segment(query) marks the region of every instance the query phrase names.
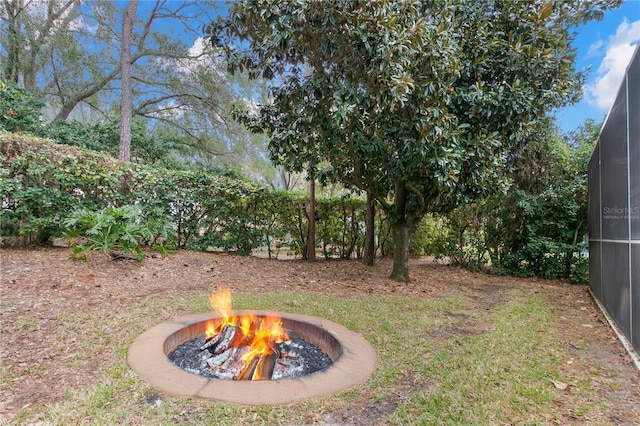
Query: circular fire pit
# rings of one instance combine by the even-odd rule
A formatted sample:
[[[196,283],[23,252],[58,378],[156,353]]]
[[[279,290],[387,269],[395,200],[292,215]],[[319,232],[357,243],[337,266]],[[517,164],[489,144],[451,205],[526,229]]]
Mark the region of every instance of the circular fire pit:
[[[208,325],[220,321],[220,316],[210,313],[191,315],[162,323],[141,334],[129,348],[128,360],[132,369],[159,390],[175,396],[191,397],[249,405],[283,404],[314,397],[324,396],[350,388],[365,381],[375,369],[376,355],[370,344],[361,336],[336,323],[316,317],[278,312],[283,327],[306,341],[314,344],[327,354],[333,362],[327,369],[294,379],[251,381],[235,381],[203,377],[186,371],[175,365],[168,358],[168,354],[185,342],[203,336]],[[266,312],[233,311],[237,315],[252,313],[259,316],[267,316]]]

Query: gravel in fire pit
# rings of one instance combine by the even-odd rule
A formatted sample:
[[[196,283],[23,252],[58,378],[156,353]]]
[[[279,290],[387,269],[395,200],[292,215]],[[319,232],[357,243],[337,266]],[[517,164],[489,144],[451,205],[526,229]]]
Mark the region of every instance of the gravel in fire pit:
[[[300,338],[288,332],[291,341],[277,344],[282,354],[276,363],[271,379],[273,380],[298,378],[328,368],[333,362],[330,357],[315,345]],[[208,350],[201,350],[205,338],[199,337],[186,342],[176,348],[168,356],[169,360],[175,365],[189,372],[206,377],[231,380],[235,380],[241,368],[241,363],[233,363],[223,370],[215,370],[210,367],[208,360],[213,357]]]

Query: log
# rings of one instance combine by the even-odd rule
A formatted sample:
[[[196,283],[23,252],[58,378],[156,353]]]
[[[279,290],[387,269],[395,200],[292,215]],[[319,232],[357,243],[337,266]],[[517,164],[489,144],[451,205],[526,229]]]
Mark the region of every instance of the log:
[[[245,364],[236,378],[236,380],[240,381],[245,380],[252,380],[252,377],[259,360],[259,357],[255,357],[245,362]]]
[[[257,356],[246,362],[246,364],[238,375],[237,380],[271,380],[276,363],[280,356],[280,354],[277,350],[271,353],[267,353]]]
[[[238,331],[238,327],[236,326],[225,325],[221,331],[205,342],[206,343],[201,347],[201,351],[207,349],[211,354],[218,355],[238,345],[243,337]]]
[[[216,367],[226,368],[225,366],[231,361],[237,352],[237,348],[233,348],[218,355],[214,355],[207,359],[207,362],[211,368],[218,368]]]
[[[265,354],[261,356],[252,376],[252,380],[271,380],[276,363],[279,357],[279,353],[272,353],[270,354]]]

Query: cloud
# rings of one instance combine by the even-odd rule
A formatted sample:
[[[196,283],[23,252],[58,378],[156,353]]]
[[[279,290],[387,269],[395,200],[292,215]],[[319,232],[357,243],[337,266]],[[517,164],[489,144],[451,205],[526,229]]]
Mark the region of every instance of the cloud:
[[[600,53],[605,44],[605,42],[601,39],[599,39],[599,40],[589,46],[589,50],[587,54],[587,57],[592,57],[600,55],[602,53]]]
[[[614,101],[620,86],[623,80],[626,69],[630,61],[639,39],[640,29],[640,20],[635,21],[630,23],[625,19],[618,27],[615,34],[610,37],[606,44],[605,53],[604,57],[597,71],[597,75],[594,82],[586,86],[585,91],[585,98],[589,104],[594,105],[603,110],[609,110]],[[590,47],[590,51],[596,50],[602,47],[602,41],[599,41]]]
[[[224,64],[219,57],[219,55],[215,55],[209,42],[204,37],[200,37],[195,40],[193,44],[188,50],[188,56],[185,58],[177,60],[175,64],[176,68],[185,76],[196,76],[198,71],[198,70],[205,69],[209,72],[214,72],[217,76],[221,78],[225,76],[225,69]]]

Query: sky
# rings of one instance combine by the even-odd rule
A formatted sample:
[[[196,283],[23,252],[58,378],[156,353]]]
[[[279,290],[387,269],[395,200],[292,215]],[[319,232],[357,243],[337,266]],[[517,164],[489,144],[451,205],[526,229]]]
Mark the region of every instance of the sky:
[[[577,34],[572,45],[577,49],[576,68],[581,71],[587,70],[587,81],[583,91],[583,99],[575,105],[564,108],[556,112],[556,121],[562,132],[567,132],[575,130],[588,118],[592,118],[598,122],[604,120],[611,107],[623,80],[625,71],[638,44],[640,37],[640,0],[626,0],[619,8],[608,11],[601,21],[594,21],[577,28]]]

